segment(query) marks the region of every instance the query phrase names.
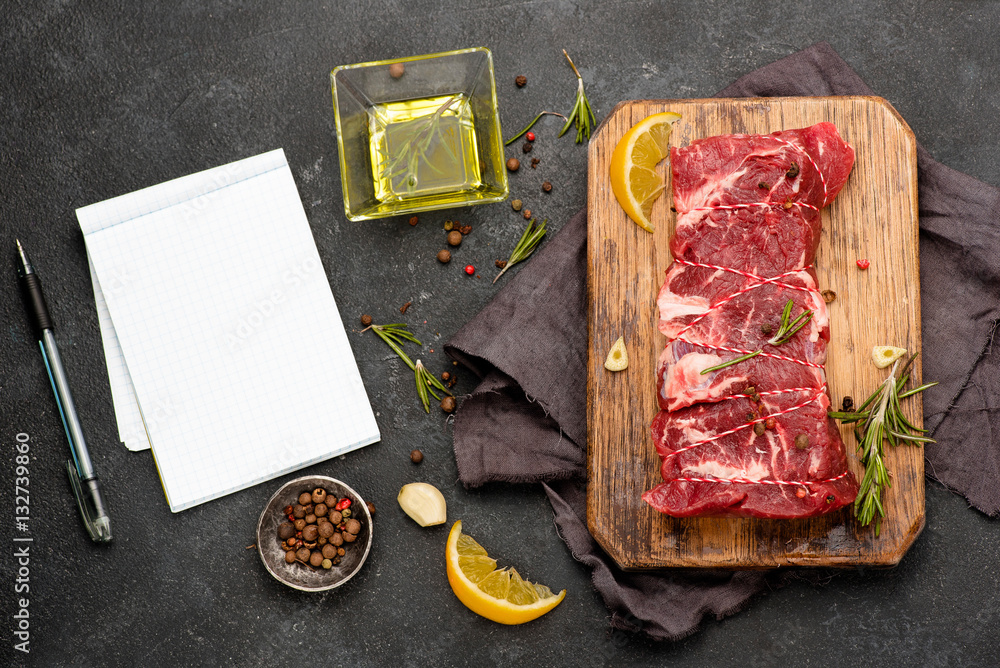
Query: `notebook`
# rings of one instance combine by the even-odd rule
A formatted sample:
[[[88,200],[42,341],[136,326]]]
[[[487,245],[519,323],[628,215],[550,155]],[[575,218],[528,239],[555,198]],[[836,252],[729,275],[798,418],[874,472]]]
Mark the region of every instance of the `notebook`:
[[[280,149],[76,210],[86,244],[120,436],[130,449],[151,448],[171,511],[176,512],[380,440],[378,428],[284,153]]]

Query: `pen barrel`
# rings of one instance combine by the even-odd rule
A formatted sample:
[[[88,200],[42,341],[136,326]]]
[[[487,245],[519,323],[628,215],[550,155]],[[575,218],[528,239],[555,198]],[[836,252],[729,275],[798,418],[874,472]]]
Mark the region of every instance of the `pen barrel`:
[[[48,311],[46,303],[42,292],[41,283],[38,277],[35,273],[30,273],[21,277],[24,293],[27,301],[27,305],[40,339],[44,330],[54,328],[54,324]]]

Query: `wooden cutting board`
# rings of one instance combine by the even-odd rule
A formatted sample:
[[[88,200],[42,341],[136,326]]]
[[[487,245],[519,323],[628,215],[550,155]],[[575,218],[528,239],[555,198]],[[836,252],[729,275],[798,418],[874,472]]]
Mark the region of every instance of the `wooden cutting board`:
[[[823,233],[816,263],[821,289],[833,290],[838,296],[829,306],[832,338],[826,367],[833,405],[838,409],[845,394],[863,401],[889,373],[875,368],[869,356],[874,345],[895,345],[919,351],[920,333],[916,150],[914,134],[887,101],[873,97],[769,98],[635,101],[620,104],[597,130],[589,146],[588,197],[588,525],[594,538],[623,569],[680,567],[767,568],[790,565],[824,566],[895,565],[924,526],[924,465],[922,448],[906,445],[890,450],[886,461],[894,481],[885,498],[887,513],[877,538],[872,527],[859,527],[850,508],[813,520],[771,520],[732,518],[671,518],[651,509],[640,495],[662,481],[649,426],[657,411],[655,369],[666,340],[658,331],[655,300],[671,260],[667,244],[674,227],[668,159],[658,166],[667,188],[652,210],[657,232],[649,234],[629,220],[613,196],[608,167],[617,142],[631,126],[651,114],[670,110],[684,117],[674,125],[671,144],[684,147],[693,140],[718,134],[771,132],[831,121],[856,151],[856,162],[847,184],[831,205],[822,211]],[[626,339],[630,362],[628,370],[613,374],[602,367],[608,351],[619,335]],[[841,427],[852,470],[861,478],[853,432]],[[922,406],[918,397],[903,402],[912,424],[922,425]],[[868,258],[871,268],[861,272],[855,261]]]

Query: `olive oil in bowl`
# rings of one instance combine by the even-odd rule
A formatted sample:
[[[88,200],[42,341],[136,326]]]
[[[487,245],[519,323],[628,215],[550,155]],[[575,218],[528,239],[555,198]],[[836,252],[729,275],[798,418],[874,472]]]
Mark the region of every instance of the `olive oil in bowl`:
[[[449,95],[377,104],[369,110],[370,155],[376,200],[382,203],[439,195],[436,200],[446,199],[449,194],[454,195],[457,202],[482,185],[479,166],[473,113],[468,98],[460,94]]]

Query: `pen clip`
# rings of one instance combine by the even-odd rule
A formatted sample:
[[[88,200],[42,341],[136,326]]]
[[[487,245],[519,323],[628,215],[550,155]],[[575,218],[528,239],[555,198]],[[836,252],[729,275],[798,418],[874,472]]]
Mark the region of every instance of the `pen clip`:
[[[90,537],[95,542],[103,543],[110,542],[112,537],[110,523],[107,517],[94,506],[93,496],[85,492],[74,461],[70,459],[67,463],[67,469],[73,493],[77,503],[83,522]]]

